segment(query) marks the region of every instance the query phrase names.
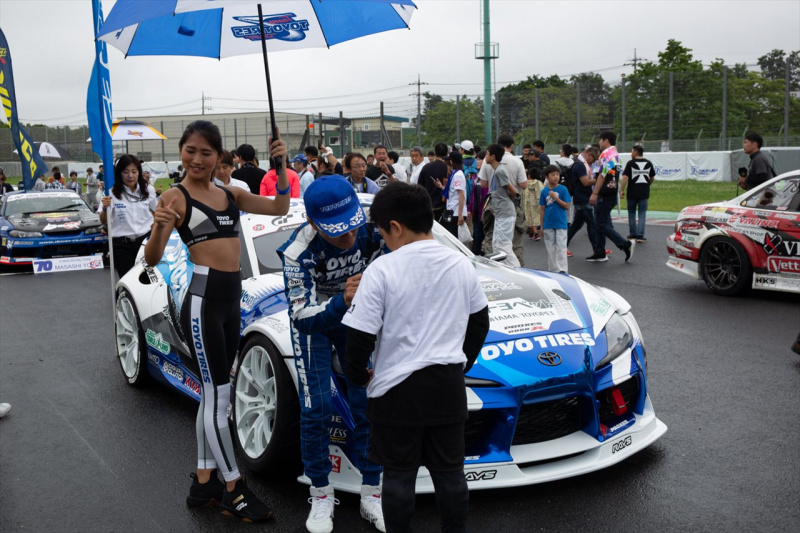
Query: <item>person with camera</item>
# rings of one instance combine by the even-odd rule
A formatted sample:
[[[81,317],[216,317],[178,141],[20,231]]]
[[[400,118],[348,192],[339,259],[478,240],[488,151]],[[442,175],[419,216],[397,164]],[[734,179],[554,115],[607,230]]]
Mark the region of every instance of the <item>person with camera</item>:
[[[769,180],[777,174],[769,162],[767,158],[761,151],[763,144],[763,138],[757,133],[751,132],[745,136],[743,143],[743,151],[750,156],[750,163],[748,168],[740,167],[738,170],[739,175],[738,186],[746,190],[749,190]]]

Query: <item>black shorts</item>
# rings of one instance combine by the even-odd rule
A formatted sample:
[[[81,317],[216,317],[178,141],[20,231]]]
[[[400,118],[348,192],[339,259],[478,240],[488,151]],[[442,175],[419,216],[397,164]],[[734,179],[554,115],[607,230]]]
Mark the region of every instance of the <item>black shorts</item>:
[[[395,427],[372,423],[370,427],[370,461],[388,468],[399,470],[416,470],[422,465],[435,472],[447,472],[463,470],[465,448],[464,437],[465,422],[461,421],[453,424],[421,427]]]

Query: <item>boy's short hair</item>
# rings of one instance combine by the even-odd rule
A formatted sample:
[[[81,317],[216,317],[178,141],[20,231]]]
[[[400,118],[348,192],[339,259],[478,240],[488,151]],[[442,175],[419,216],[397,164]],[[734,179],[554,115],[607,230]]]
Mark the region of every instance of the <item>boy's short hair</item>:
[[[560,170],[558,166],[554,164],[551,164],[546,167],[544,171],[544,175],[546,176],[554,172],[558,174],[560,174]]]
[[[492,144],[487,147],[486,152],[493,155],[497,161],[501,161],[505,154],[505,150],[502,145],[498,144]]]
[[[611,131],[604,131],[599,135],[599,139],[608,141],[610,145],[614,146],[616,145],[617,137],[615,133]]]
[[[370,218],[372,222],[385,231],[389,232],[391,220],[395,221],[417,234],[426,234],[430,232],[433,225],[434,218],[430,196],[426,189],[418,185],[412,185],[402,182],[394,182],[387,185],[375,195],[373,202],[370,208]]]

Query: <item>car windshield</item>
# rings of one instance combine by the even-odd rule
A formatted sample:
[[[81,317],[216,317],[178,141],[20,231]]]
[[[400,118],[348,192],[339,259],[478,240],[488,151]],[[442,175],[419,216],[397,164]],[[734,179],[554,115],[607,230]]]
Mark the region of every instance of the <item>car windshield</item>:
[[[294,229],[300,225],[293,226],[289,226],[284,230],[266,234],[257,237],[253,239],[253,244],[257,257],[260,274],[275,273],[281,273],[283,268],[281,259],[276,250],[286,242]]]
[[[284,244],[291,234],[299,225],[285,227],[284,230],[259,236],[253,239],[253,244],[257,257],[260,274],[274,273],[278,273],[282,272],[282,262],[276,251],[281,246]],[[442,226],[435,222],[432,231],[436,241],[468,257],[473,257],[473,253],[454,237]]]
[[[90,211],[85,202],[78,195],[54,194],[44,194],[38,195],[20,194],[11,196],[7,200],[4,211],[6,217],[18,214],[47,213],[61,211]]]
[[[781,179],[758,191],[743,201],[742,205],[753,208],[782,211],[798,209],[798,202],[794,200],[800,197],[798,192],[800,189],[800,177],[792,177],[794,178]]]

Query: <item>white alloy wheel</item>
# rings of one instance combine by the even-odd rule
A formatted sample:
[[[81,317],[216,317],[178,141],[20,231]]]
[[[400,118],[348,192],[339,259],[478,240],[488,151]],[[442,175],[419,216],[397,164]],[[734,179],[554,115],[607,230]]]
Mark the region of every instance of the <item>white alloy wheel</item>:
[[[258,459],[264,454],[273,435],[277,412],[277,403],[276,372],[268,352],[263,346],[255,344],[246,352],[239,366],[235,387],[235,423],[238,440],[244,453],[252,459]]]
[[[127,291],[121,289],[116,303],[115,322],[116,350],[122,370],[129,384],[134,385],[141,385],[147,378],[146,362],[144,359],[146,351],[143,341],[143,334],[136,307]]]

